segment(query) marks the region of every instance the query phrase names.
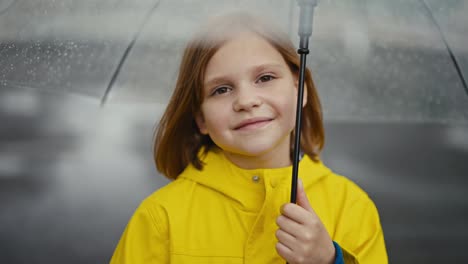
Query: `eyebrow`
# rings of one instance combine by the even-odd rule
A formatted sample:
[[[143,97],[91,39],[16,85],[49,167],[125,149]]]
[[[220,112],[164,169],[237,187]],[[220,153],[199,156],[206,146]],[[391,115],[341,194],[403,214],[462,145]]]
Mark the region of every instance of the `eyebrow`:
[[[252,71],[257,73],[267,69],[273,68],[277,68],[278,69],[283,68],[283,65],[278,63],[267,63],[265,64],[257,65],[250,68],[249,71]],[[204,86],[209,86],[207,87],[213,86],[216,84],[222,83],[229,79],[229,77],[227,76],[221,76],[213,78],[207,82],[205,82]]]

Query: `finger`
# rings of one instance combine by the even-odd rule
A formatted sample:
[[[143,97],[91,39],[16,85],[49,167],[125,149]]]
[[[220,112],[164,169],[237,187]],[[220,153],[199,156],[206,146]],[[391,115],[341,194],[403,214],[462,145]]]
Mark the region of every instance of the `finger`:
[[[275,234],[279,242],[291,249],[295,247],[294,246],[296,242],[297,241],[295,237],[283,230],[282,229],[278,229]]]
[[[276,220],[278,227],[287,233],[294,237],[299,237],[301,234],[301,230],[304,228],[303,225],[283,215],[280,215]]]
[[[280,256],[286,260],[289,263],[292,258],[293,254],[293,251],[285,245],[280,242],[277,242],[275,248],[276,246],[276,250]]]
[[[298,179],[298,185],[297,198],[296,200],[298,205],[310,212],[313,212],[315,215],[315,213],[310,203],[306,193],[304,189],[303,183],[301,179]]]
[[[309,220],[314,217],[310,212],[300,206],[296,204],[288,203],[289,204],[284,204],[281,208],[281,214],[286,217],[300,224],[304,224],[308,222],[308,220]]]

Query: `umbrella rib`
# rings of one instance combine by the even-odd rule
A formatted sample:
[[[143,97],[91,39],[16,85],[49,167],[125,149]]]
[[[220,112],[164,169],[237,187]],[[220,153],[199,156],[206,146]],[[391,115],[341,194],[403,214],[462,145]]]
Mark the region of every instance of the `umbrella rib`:
[[[134,35],[131,41],[125,50],[118,64],[116,69],[113,74],[111,79],[101,100],[100,106],[103,107],[107,102],[110,93],[116,81],[125,62],[136,41],[141,33],[144,27],[153,13],[155,9],[159,6],[160,0],[157,0],[153,7],[150,10],[146,15],[139,27],[137,31]]]
[[[468,95],[468,86],[465,78],[457,60],[456,57],[453,52],[440,26],[434,16],[430,8],[427,4],[425,0],[420,0],[425,8],[431,20],[436,27],[439,32],[440,35],[449,54],[450,58],[452,62],[461,81],[463,87],[467,95]]]

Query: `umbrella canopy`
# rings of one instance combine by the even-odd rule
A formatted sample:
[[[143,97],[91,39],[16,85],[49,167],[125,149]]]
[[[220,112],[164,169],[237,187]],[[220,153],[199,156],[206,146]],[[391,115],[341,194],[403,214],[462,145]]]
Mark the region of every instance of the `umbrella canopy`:
[[[63,1],[60,5],[52,1],[14,2],[2,4],[4,10],[0,18],[1,57],[0,84],[3,92],[33,91],[90,96],[103,103],[124,102],[166,104],[173,88],[180,56],[185,42],[207,17],[233,10],[245,10],[270,18],[290,34],[292,40],[297,41],[297,29],[298,7],[294,1],[141,1],[137,3],[129,1],[108,0],[104,1]],[[323,103],[326,120],[354,120],[464,122],[468,120],[467,93],[459,77],[468,75],[468,33],[466,12],[468,8],[466,1],[393,1],[379,0],[375,1],[321,1],[317,9],[310,56],[308,63],[314,74]],[[457,73],[449,48],[462,71]]]

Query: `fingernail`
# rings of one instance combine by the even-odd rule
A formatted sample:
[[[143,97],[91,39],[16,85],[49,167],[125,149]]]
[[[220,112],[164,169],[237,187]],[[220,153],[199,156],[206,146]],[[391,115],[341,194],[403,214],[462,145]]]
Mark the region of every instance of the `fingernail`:
[[[299,177],[298,182],[299,186],[302,190],[303,187],[303,184],[301,179]]]

